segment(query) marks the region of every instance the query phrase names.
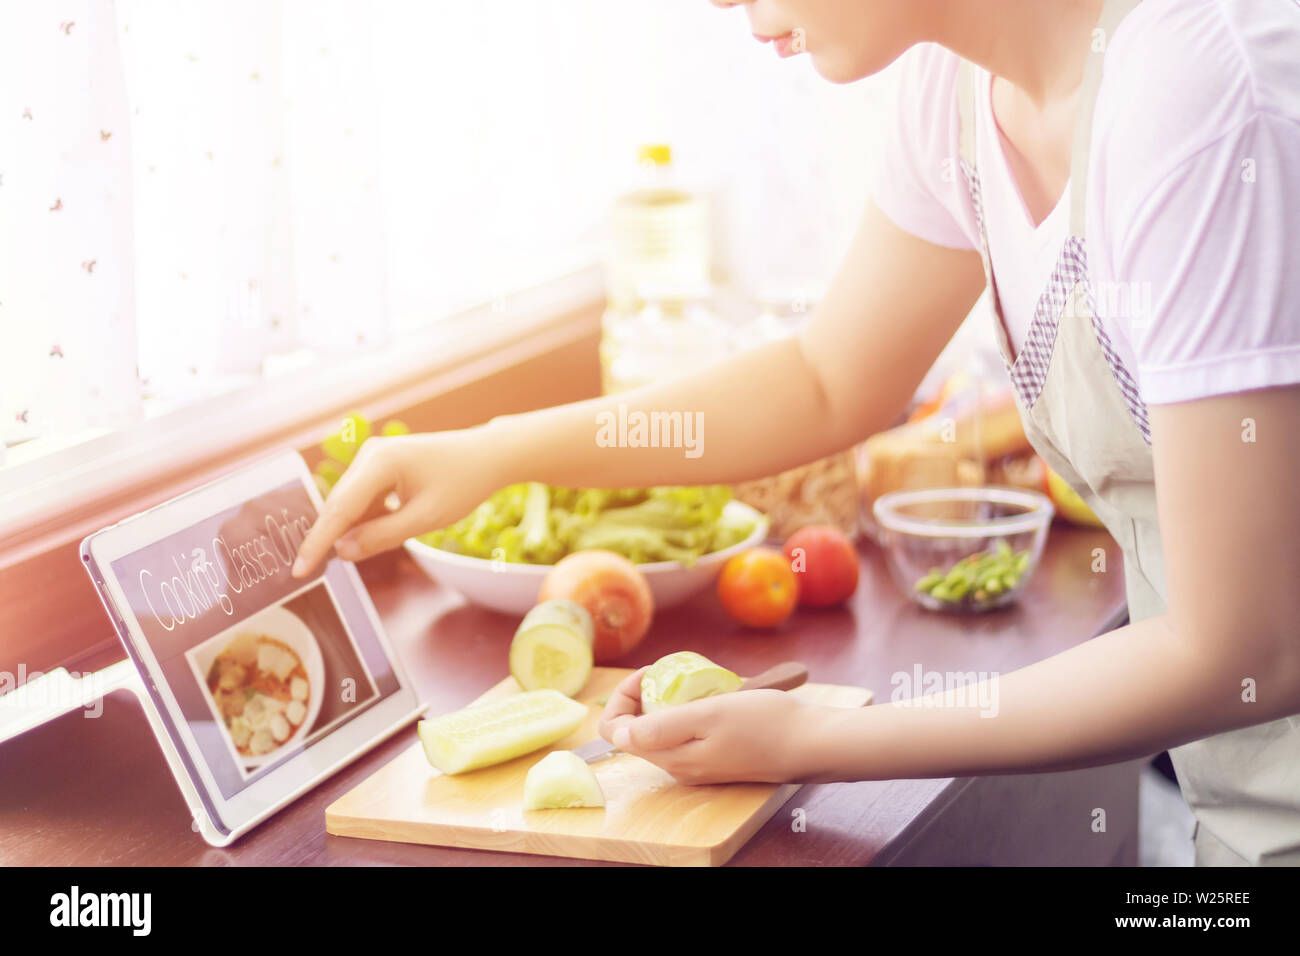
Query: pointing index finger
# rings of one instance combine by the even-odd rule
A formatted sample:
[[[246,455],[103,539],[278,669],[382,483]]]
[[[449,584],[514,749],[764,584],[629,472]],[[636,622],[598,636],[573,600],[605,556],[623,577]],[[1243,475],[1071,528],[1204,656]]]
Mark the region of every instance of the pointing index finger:
[[[305,577],[319,564],[339,536],[347,530],[349,524],[337,515],[330,515],[322,512],[302,542],[291,570],[292,576],[296,578]]]
[[[303,540],[291,571],[293,577],[305,577],[324,558],[336,541],[362,517],[372,500],[383,490],[386,479],[381,470],[358,459],[343,475],[326,501],[317,520]],[[344,551],[340,556],[346,559],[350,556]]]

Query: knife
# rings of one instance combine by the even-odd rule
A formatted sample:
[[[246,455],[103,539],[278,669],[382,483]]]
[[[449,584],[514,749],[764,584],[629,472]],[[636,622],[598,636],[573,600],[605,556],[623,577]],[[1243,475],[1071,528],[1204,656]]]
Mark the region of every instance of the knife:
[[[769,689],[784,690],[791,690],[805,683],[808,679],[808,669],[803,663],[788,661],[776,665],[751,678],[744,680],[739,690]],[[573,753],[589,764],[594,763],[622,752],[600,737],[575,749]]]

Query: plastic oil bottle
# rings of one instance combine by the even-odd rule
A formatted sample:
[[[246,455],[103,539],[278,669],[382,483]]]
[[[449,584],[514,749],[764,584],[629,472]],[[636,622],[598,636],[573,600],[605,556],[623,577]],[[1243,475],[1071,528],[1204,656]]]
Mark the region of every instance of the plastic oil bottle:
[[[734,329],[717,312],[711,285],[688,286],[678,283],[666,287],[640,286],[630,311],[618,313],[615,321],[610,323],[608,311],[602,343],[602,383],[605,393],[619,392],[686,374],[714,363],[735,348]]]
[[[622,356],[625,343],[636,341],[649,350],[653,341],[662,343],[670,331],[684,328],[675,319],[698,317],[710,283],[711,247],[708,207],[703,198],[679,185],[672,169],[672,149],[666,144],[649,144],[639,148],[639,176],[634,188],[618,198],[611,209],[609,250],[605,268],[607,307],[604,318],[601,351],[602,378],[607,392],[613,390],[609,370]]]

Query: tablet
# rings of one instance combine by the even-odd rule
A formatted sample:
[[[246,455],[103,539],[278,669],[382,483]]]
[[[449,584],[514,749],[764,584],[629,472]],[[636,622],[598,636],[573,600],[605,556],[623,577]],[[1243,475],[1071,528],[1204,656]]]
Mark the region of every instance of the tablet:
[[[316,519],[321,501],[313,479],[300,456],[291,452],[266,459],[87,537],[81,544],[82,560],[140,676],[142,703],[203,838],[216,847],[225,845],[418,716],[421,709],[357,572],[351,564],[332,557],[309,578],[295,579],[288,573],[299,544]]]

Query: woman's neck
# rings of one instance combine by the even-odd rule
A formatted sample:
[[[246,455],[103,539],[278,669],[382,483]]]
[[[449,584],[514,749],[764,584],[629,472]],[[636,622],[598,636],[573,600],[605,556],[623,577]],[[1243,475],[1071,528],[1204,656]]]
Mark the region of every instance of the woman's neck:
[[[930,25],[928,40],[936,42],[1013,84],[1040,110],[1075,93],[1081,81],[1085,61],[1094,41],[1093,32],[1106,0],[933,0],[941,15],[927,19]]]

